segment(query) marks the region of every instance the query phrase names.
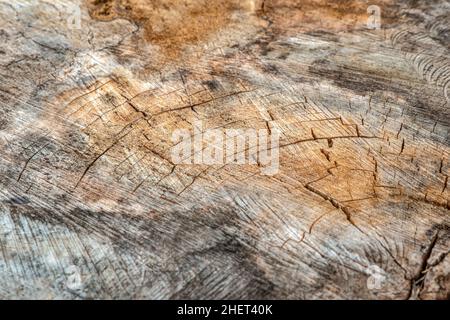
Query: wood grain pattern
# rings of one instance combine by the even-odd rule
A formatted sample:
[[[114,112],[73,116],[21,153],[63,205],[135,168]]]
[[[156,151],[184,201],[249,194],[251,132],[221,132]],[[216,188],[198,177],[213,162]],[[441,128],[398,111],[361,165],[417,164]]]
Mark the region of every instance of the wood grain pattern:
[[[79,299],[212,299],[448,299],[450,291],[449,145],[450,111],[449,1],[359,1],[288,0],[210,1],[91,0],[81,1],[0,1],[0,298]],[[191,165],[174,163],[171,158],[172,132],[201,120],[204,128],[280,130],[280,170],[275,176],[262,175],[258,165]],[[373,3],[381,8],[381,29],[367,29],[367,7]],[[73,7],[81,9],[81,29],[71,28],[67,21]]]

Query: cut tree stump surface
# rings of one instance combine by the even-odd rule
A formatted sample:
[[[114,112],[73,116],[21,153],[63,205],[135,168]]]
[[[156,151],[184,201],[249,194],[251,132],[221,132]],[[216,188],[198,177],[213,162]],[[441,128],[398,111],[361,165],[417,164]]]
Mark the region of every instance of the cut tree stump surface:
[[[0,298],[79,299],[93,298],[178,299],[448,299],[450,294],[450,185],[449,138],[450,118],[450,1],[325,1],[321,0],[191,1],[110,0],[68,1],[0,0]],[[279,172],[265,176],[257,164],[235,165],[177,164],[171,159],[172,135],[177,128],[191,130],[200,120],[204,129],[261,129],[280,132]],[[381,28],[368,29],[369,5],[380,7]],[[79,7],[80,28],[70,22],[76,20]]]

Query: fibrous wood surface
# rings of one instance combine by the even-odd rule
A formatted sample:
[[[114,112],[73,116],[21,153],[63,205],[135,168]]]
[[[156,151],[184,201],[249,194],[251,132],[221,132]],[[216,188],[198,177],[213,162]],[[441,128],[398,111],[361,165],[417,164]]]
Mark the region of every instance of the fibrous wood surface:
[[[450,290],[449,143],[450,107],[449,1],[334,1],[312,0],[198,1],[100,0],[74,1],[0,0],[0,298],[111,298],[162,299],[197,298],[448,299]],[[263,175],[258,165],[175,164],[171,159],[172,135],[177,128],[192,130],[192,124],[199,121],[207,128],[267,129],[280,131],[279,171],[273,176]],[[369,5],[377,5],[381,15],[380,28],[368,29]]]

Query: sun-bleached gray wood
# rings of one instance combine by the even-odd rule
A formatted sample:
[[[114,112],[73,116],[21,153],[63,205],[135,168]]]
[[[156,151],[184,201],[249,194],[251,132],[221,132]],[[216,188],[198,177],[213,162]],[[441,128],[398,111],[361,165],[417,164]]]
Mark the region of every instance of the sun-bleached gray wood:
[[[449,170],[450,80],[449,1],[378,1],[381,17],[379,30],[367,28],[369,2],[361,1],[219,1],[38,1],[0,1],[0,298],[80,299],[95,298],[176,299],[180,298],[395,299],[447,299],[449,295]],[[200,120],[205,128],[246,128],[280,130],[280,170],[275,176],[262,175],[258,165],[178,165],[171,160],[172,134],[178,128],[192,129],[192,122]]]

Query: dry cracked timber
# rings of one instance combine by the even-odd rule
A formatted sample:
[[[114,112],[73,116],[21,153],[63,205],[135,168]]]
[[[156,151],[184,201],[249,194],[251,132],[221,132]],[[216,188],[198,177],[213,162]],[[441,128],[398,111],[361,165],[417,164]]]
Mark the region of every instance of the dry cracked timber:
[[[449,140],[450,116],[450,1],[378,1],[268,0],[230,1],[88,0],[82,1],[0,0],[0,298],[79,299],[95,298],[176,299],[186,298],[371,299],[448,299],[450,291]],[[172,134],[178,128],[190,129],[200,119],[206,128],[243,128],[280,130],[280,169],[274,176],[263,175],[257,165],[178,165],[171,160]],[[381,8],[381,29],[367,29],[368,7],[373,3]],[[80,8],[80,29],[67,22],[73,7]]]

